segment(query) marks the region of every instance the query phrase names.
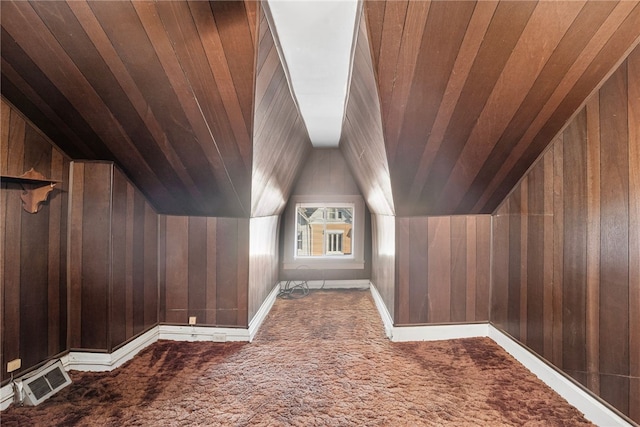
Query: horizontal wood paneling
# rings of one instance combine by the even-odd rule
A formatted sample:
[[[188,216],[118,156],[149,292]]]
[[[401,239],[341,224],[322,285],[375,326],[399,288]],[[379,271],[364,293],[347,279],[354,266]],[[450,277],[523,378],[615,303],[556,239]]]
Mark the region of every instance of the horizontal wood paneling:
[[[3,93],[42,127],[61,148],[74,158],[115,161],[156,208],[166,213],[241,216],[249,216],[252,154],[252,132],[256,5],[238,1],[216,2],[119,2],[110,4],[97,2],[34,2],[2,2],[2,65]]]
[[[178,324],[187,324],[189,316],[196,316],[198,324],[209,325],[246,327],[248,323],[248,314],[249,226],[249,219],[173,216],[160,216],[159,231],[163,248],[159,262],[160,274],[164,281],[160,283],[160,295],[164,297],[160,305],[164,310],[160,317],[167,323]]]
[[[491,213],[585,100],[640,38],[640,5],[636,2],[465,2],[423,2],[389,1],[364,3],[381,107],[383,130],[396,212],[399,216]]]
[[[70,297],[69,316],[70,348],[111,351],[158,323],[158,283],[157,274],[158,216],[141,194],[112,163],[84,162],[75,161],[73,167],[71,214],[69,280]]]
[[[490,283],[491,222],[490,215],[474,216],[413,217],[405,218],[396,217],[395,244],[396,296],[394,319],[398,325],[487,321]],[[468,268],[469,264],[475,268]]]
[[[640,416],[636,409],[640,360],[636,326],[640,307],[638,272],[639,261],[637,225],[640,219],[636,201],[640,198],[638,182],[638,112],[640,108],[636,81],[640,76],[640,47],[636,49],[567,126],[496,213],[494,227],[494,275],[491,320],[637,422]],[[513,294],[521,295],[514,310],[525,315],[511,319],[503,302],[505,292],[509,301]],[[528,227],[523,239],[505,239],[525,223]],[[526,335],[518,335],[517,331],[526,331]],[[523,276],[525,281],[512,279]],[[522,198],[529,200],[525,207]]]
[[[274,38],[265,15],[261,12],[259,45],[257,60],[255,91],[255,126],[253,132],[253,153],[251,199],[251,217],[276,215],[282,212],[297,178],[308,157],[312,147],[304,123],[291,94],[284,70],[279,57]]]
[[[0,279],[1,283],[0,302],[2,317],[1,380],[3,384],[9,377],[6,371],[6,362],[18,358],[22,358],[22,368],[12,374],[19,375],[51,357],[67,350],[66,321],[67,315],[66,292],[67,234],[67,210],[69,159],[61,152],[13,107],[2,98],[0,107],[2,129],[0,140],[0,175],[21,175],[32,167],[47,177],[61,181],[35,215],[23,211],[20,195],[23,190],[19,182],[2,180],[0,192]]]

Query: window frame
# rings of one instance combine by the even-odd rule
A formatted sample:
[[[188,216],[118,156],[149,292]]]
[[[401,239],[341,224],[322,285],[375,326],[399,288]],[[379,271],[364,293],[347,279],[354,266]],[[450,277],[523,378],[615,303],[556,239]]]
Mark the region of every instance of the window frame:
[[[285,213],[284,224],[284,250],[283,269],[295,269],[303,266],[312,269],[364,269],[364,222],[365,210],[363,198],[359,195],[335,196],[291,196]],[[351,239],[351,255],[333,254],[303,256],[297,255],[298,241],[298,232],[297,215],[298,207],[310,206],[327,208],[340,207],[353,209]],[[326,252],[326,232],[323,238],[323,252]],[[324,219],[326,225],[327,211],[325,210]]]

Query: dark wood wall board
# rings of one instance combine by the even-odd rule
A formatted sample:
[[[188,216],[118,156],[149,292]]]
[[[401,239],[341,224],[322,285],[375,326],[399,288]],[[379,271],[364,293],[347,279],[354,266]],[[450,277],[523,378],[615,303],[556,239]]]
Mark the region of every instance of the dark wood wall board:
[[[206,275],[207,271],[206,267],[207,257],[207,219],[203,217],[193,217],[189,219],[188,230],[189,253],[187,270],[188,272],[188,316],[195,316],[202,321],[206,316]]]
[[[0,197],[0,306],[2,329],[0,357],[3,361],[0,378],[1,383],[8,381],[5,363],[17,358],[22,359],[22,367],[12,374],[18,376],[50,358],[66,350],[66,271],[67,255],[66,251],[67,191],[69,159],[47,139],[17,109],[2,98],[1,105],[2,127],[0,141],[0,172],[4,175],[21,175],[32,167],[46,176],[60,181],[36,214],[26,213],[22,207],[21,195],[23,191],[21,184],[13,181],[1,181]]]
[[[466,212],[473,208],[482,195],[482,189],[486,182],[490,181],[498,168],[506,161],[513,148],[514,141],[518,141],[524,136],[526,131],[533,123],[537,115],[561,82],[559,76],[566,74],[577,59],[588,42],[611,12],[616,4],[612,2],[588,2],[583,6],[577,3],[564,2],[571,12],[562,14],[570,17],[574,12],[572,7],[577,7],[579,12],[559,41],[549,43],[547,34],[540,34],[539,41],[557,45],[548,58],[511,120],[497,140],[490,153],[475,176],[467,193],[456,209],[461,212]],[[556,13],[554,3],[542,3],[549,7],[549,13]]]
[[[144,291],[144,307],[144,330],[148,330],[159,322],[158,305],[158,215],[149,203],[145,203],[144,220],[144,256],[142,261],[144,264],[144,279],[143,283]]]
[[[563,186],[566,191],[564,195],[564,240],[563,295],[563,368],[576,371],[586,371],[586,361],[584,351],[586,343],[585,317],[586,313],[586,218],[587,210],[586,197],[586,115],[583,110],[571,123],[564,132],[563,149],[564,168],[565,172]]]
[[[529,210],[527,232],[527,260],[526,313],[527,342],[530,348],[540,354],[544,353],[544,326],[542,322],[544,318],[544,293],[545,289],[544,282],[544,256],[545,252],[544,241],[545,222],[544,209],[544,189],[545,185],[544,178],[544,162],[539,162],[528,175],[528,206]]]
[[[432,310],[432,290],[429,286],[430,282],[432,288],[443,285],[431,282],[429,274],[432,266],[430,263],[424,261],[429,259],[430,251],[435,249],[429,244],[428,221],[424,218],[409,218],[408,236],[404,236],[409,240],[409,247],[410,261],[408,274],[409,276],[409,323],[414,324],[428,323]],[[443,247],[438,250],[445,250]]]
[[[161,217],[159,233],[162,237],[165,257],[160,262],[161,275],[165,275],[164,293],[165,322],[175,324],[188,324],[188,316],[196,316],[198,324],[222,326],[246,326],[248,312],[249,224],[249,219],[225,218],[214,218],[167,216]]]
[[[127,270],[127,181],[120,173],[114,173],[113,180],[111,247],[111,284],[109,292],[111,299],[109,318],[110,329],[109,346],[110,349],[125,341],[127,336],[127,282],[126,278]]]
[[[160,236],[164,235],[166,252],[165,253],[166,257],[164,261],[166,282],[165,301],[166,311],[164,320],[168,323],[188,323],[188,317],[187,313],[188,305],[188,217],[168,216],[164,216],[164,220],[166,228],[160,230]]]
[[[494,216],[493,282],[491,319],[498,327],[508,330],[500,300],[505,290],[509,293],[526,290],[526,318],[520,318],[519,330],[526,326],[526,335],[517,339],[637,422],[640,415],[636,409],[640,354],[638,350],[637,321],[640,304],[637,279],[640,262],[637,246],[638,203],[637,142],[638,137],[637,82],[640,59],[640,48],[636,48],[569,124],[506,200]],[[528,228],[526,242],[506,241],[510,226],[526,217]],[[527,268],[526,282],[506,281],[506,277],[524,277],[518,270]],[[517,253],[527,258],[518,263],[505,261]],[[527,245],[526,251],[511,244]]]
[[[396,237],[395,268],[396,284],[394,320],[396,324],[401,325],[487,321],[490,293],[490,278],[491,216],[432,217],[422,217],[396,218]],[[467,268],[468,263],[474,265],[475,270],[469,274]],[[478,306],[485,303],[485,307]]]
[[[472,294],[475,298],[475,289],[467,290],[467,272],[467,238],[469,231],[467,228],[467,217],[461,216],[456,216],[451,218],[450,235],[451,242],[450,247],[451,251],[450,256],[451,281],[450,318],[451,322],[463,322],[466,318],[467,310],[467,293]],[[472,230],[474,241],[475,243],[475,230]]]
[[[360,19],[357,42],[354,55],[352,77],[340,144],[340,148],[347,163],[372,213],[382,215],[395,215],[385,143],[380,106],[374,72],[365,25],[365,19]]]
[[[202,2],[162,4],[134,2],[103,4],[79,2],[34,2],[3,2],[2,73],[3,91],[28,113],[57,144],[75,158],[115,161],[155,207],[167,213],[249,216],[252,127],[256,21],[258,5],[244,2]]]
[[[636,76],[640,75],[640,55],[637,48],[628,58],[627,71],[628,97],[629,164],[629,306],[629,328],[630,380],[629,405],[630,411],[629,416],[635,420],[640,420],[640,239],[633,236],[640,236],[640,80]]]
[[[260,36],[257,55],[257,64],[264,64],[258,67],[256,73],[255,92],[254,127],[252,131],[253,143],[253,153],[251,195],[251,217],[265,217],[282,213],[294,185],[308,157],[312,147],[304,123],[291,94],[272,34],[267,22],[265,15],[260,13]]]
[[[619,64],[622,58],[637,44],[640,29],[640,4],[636,2],[619,2],[612,14],[612,19],[607,19],[584,50],[583,56],[588,56],[591,60],[579,74],[574,67],[565,77],[562,84],[571,79],[571,84],[563,84],[563,89],[570,88],[562,100],[553,104],[553,109],[545,105],[546,114],[537,116],[537,126],[529,129],[519,145],[528,145],[522,152],[518,146],[512,151],[522,154],[517,158],[512,154],[509,160],[504,162],[496,176],[504,176],[504,181],[516,182],[529,168],[554,137],[581,106],[589,95],[603,82],[609,72]],[[509,193],[509,188],[502,186],[499,190],[492,192],[490,187],[485,193],[491,197],[484,207],[484,210],[500,202]],[[477,209],[481,203],[476,204]]]
[[[108,350],[108,320],[110,269],[111,258],[110,253],[111,193],[112,165],[104,163],[86,163],[84,169],[84,188],[82,221],[83,225],[82,238],[82,264],[78,267],[81,271],[82,276],[81,295],[81,324],[73,326],[81,329],[81,348]]]

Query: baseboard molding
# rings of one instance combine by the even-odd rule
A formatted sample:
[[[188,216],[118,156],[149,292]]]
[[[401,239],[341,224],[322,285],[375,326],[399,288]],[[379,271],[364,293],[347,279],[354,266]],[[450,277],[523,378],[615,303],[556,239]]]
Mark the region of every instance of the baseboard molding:
[[[392,330],[392,341],[396,342],[419,341],[431,341],[466,338],[480,337],[484,337],[488,336],[488,323],[472,323],[470,324],[430,325],[418,326],[394,326]]]
[[[393,333],[394,329],[393,322],[392,318],[379,292],[375,286],[371,281],[369,287],[372,297],[380,315],[384,327],[385,333],[388,338],[393,341]]]
[[[254,316],[249,323],[248,331],[249,335],[249,342],[253,341],[253,339],[262,324],[266,318],[276,300],[278,294],[280,290],[280,285],[276,284],[265,300],[262,304],[257,312]]]
[[[9,383],[4,386],[0,388],[0,411],[3,411],[9,407],[13,402],[14,394],[12,385],[13,384]]]
[[[67,371],[71,370],[88,371],[110,371],[120,366],[131,359],[142,350],[158,340],[158,327],[156,326],[111,353],[82,352],[76,351],[72,351],[61,358],[63,365]]]
[[[592,393],[575,383],[567,377],[556,370],[543,360],[509,336],[496,328],[492,325],[488,325],[488,336],[545,383],[585,415],[588,420],[599,426],[633,426],[630,422],[623,416],[596,397]]]
[[[352,280],[306,280],[309,289],[368,289],[370,283],[368,279],[356,279]],[[281,281],[279,286],[283,289],[287,282],[287,281]],[[296,284],[302,282],[301,280],[295,280]]]
[[[442,340],[463,338],[482,337],[489,337],[519,362],[573,406],[583,413],[586,419],[599,426],[634,426],[631,422],[624,416],[587,390],[567,377],[515,340],[488,323],[416,326],[394,326],[388,311],[377,289],[372,283],[370,289],[385,328],[386,335],[394,342]]]

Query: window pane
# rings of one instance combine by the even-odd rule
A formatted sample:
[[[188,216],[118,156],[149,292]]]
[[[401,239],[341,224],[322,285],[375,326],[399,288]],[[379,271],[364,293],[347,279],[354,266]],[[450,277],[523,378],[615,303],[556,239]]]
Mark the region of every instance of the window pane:
[[[296,257],[352,256],[353,207],[340,207],[302,206],[298,205],[296,213]]]

